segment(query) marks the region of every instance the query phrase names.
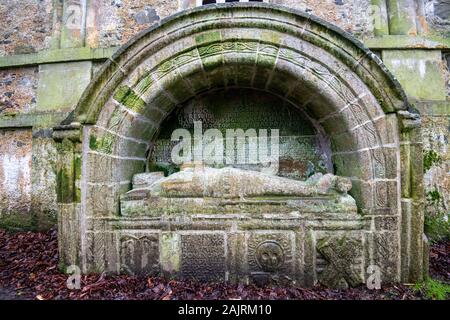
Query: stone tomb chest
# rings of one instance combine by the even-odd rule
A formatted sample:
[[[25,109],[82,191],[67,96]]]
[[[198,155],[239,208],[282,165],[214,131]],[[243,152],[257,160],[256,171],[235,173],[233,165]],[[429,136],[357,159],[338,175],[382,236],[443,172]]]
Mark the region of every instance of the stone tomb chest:
[[[133,221],[145,220],[146,228],[159,231],[133,236],[124,234],[120,240],[120,252],[122,271],[147,274],[158,273],[161,269],[168,275],[207,281],[220,280],[281,284],[302,283],[308,284],[314,281],[314,259],[320,259],[319,278],[323,272],[323,284],[334,286],[360,283],[362,275],[362,235],[360,230],[362,226],[354,199],[346,193],[351,189],[351,180],[328,174],[317,174],[304,182],[257,172],[231,168],[216,169],[197,164],[189,164],[182,167],[180,172],[165,177],[162,172],[135,175],[135,188],[121,197],[121,215]],[[313,230],[319,231],[319,244],[316,248],[311,240]],[[346,230],[345,235],[340,236],[338,231],[328,234],[327,230]]]

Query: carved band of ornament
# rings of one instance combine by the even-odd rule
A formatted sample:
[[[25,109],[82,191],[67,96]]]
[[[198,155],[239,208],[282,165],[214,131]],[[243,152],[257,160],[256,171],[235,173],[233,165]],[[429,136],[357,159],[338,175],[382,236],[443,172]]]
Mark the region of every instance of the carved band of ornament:
[[[182,66],[190,63],[199,59],[199,57],[195,49],[191,51],[180,55],[175,57],[170,60],[164,62],[152,70],[146,73],[146,74],[139,83],[134,90],[138,93],[144,93],[148,88],[165,76],[178,68]]]
[[[213,43],[213,44],[206,46],[200,47],[199,46],[198,51],[201,57],[209,56],[210,55],[214,55],[220,53],[224,51],[224,47],[223,47],[222,43]]]
[[[120,238],[121,243],[122,242],[135,241],[154,241],[156,240],[155,236],[147,236],[149,235],[143,236],[139,236],[125,235]]]
[[[280,47],[267,44],[259,44],[253,41],[224,41],[197,48],[200,57],[205,57],[229,53],[242,53],[243,48],[245,52],[274,57],[278,56],[278,58],[287,61],[307,70],[315,75],[321,80],[325,82],[332,90],[348,104],[358,110],[351,110],[352,114],[359,124],[366,122],[368,118],[364,111],[364,107],[358,103],[359,98],[346,86],[335,72],[332,72],[324,66],[319,63],[314,61],[298,52],[284,47],[280,49]],[[145,92],[154,82],[159,80],[174,70],[199,58],[195,50],[191,50],[166,61],[162,64],[156,67],[151,71],[147,72],[145,77],[140,81],[135,90],[139,92]],[[378,138],[373,130],[368,129],[371,140],[379,141]],[[367,141],[369,143],[374,141]]]
[[[174,70],[199,59],[213,56],[221,54],[234,53],[251,53],[257,55],[262,55],[282,59],[294,64],[311,72],[317,75],[319,79],[326,82],[341,97],[346,101],[356,100],[354,96],[349,97],[349,92],[344,89],[346,87],[337,77],[336,73],[330,72],[327,68],[297,52],[277,46],[265,44],[259,44],[253,41],[227,41],[225,42],[215,43],[207,46],[199,47],[196,49],[176,56],[168,60],[148,71],[135,88],[136,93],[141,93],[145,91],[152,85]],[[198,49],[198,55],[196,52]]]
[[[261,54],[270,55],[275,57],[276,55],[277,57],[280,48],[281,47],[267,44],[261,44],[258,49],[258,53]]]
[[[79,123],[72,123],[69,125],[62,125],[54,127],[52,136],[53,138],[56,142],[60,142],[64,140],[65,139],[67,139],[73,142],[81,142],[82,140],[82,125]]]

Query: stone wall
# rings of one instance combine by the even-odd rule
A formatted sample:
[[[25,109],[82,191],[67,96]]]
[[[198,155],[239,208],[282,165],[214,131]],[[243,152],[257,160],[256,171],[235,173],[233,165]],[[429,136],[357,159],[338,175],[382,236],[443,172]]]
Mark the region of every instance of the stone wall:
[[[439,33],[443,33],[443,36],[450,37],[450,0],[426,0],[425,2],[426,18],[428,22],[432,29]]]
[[[31,177],[32,139],[31,134],[31,130],[11,129],[2,129],[0,132],[0,184],[1,188],[0,197],[0,225],[7,224],[12,227],[23,226],[30,227],[32,218],[30,214],[31,204],[31,194],[32,190]]]
[[[449,212],[450,194],[449,195],[450,186],[450,151],[449,144],[450,134],[449,130],[450,126],[450,117],[447,115],[428,115],[423,118],[424,126],[423,133],[424,137],[425,165],[426,172],[425,177],[426,191],[428,195],[428,212],[431,214],[438,212]]]
[[[93,6],[91,13],[95,16],[88,25],[87,44],[92,47],[102,47],[119,46],[124,44],[131,38],[141,31],[160,21],[162,19],[174,13],[178,10],[178,1],[166,0],[97,0]]]
[[[18,68],[14,69],[0,70],[0,115],[10,115],[20,113],[28,113],[34,110],[36,106],[36,93],[38,82],[38,70],[35,66],[30,68]]]
[[[58,47],[57,38],[61,36],[61,23],[63,19],[69,20],[76,15],[86,1],[87,5],[86,12],[79,12],[86,18],[85,44],[91,47],[103,47],[118,46],[124,44],[134,35],[164,18],[180,10],[195,7],[195,1],[189,0],[172,1],[166,0],[99,0],[90,2],[86,0],[70,0],[66,10],[58,1],[46,0],[41,1],[29,0],[21,1],[7,0],[0,3],[0,11],[5,19],[0,20],[0,30],[4,30],[0,36],[0,55],[30,53],[51,48],[52,45]],[[327,0],[323,1],[311,0],[273,0],[269,3],[283,5],[308,12],[324,19],[361,38],[373,36],[373,32],[377,0]],[[448,9],[450,5],[447,0],[424,0],[423,10],[428,26],[439,32],[448,32],[449,26]],[[70,11],[64,17],[64,10]]]
[[[0,21],[0,56],[4,55],[21,54],[36,52],[44,49],[48,49],[51,45],[52,21],[52,0],[44,0],[40,1],[34,0],[23,0],[19,1],[13,0],[3,0],[0,4],[0,11],[2,19]]]
[[[346,31],[354,34],[359,37],[368,36],[373,35],[373,20],[371,17],[371,0],[347,1],[349,0],[326,0],[322,1],[310,0],[274,0],[272,3],[284,5],[303,11],[310,13],[340,27]]]
[[[420,117],[414,113],[398,83],[374,55],[345,33],[307,15],[272,6],[252,7],[244,6],[213,6],[174,17],[156,29],[142,35],[107,62],[84,95],[73,114],[64,125],[55,129],[54,137],[60,144],[58,166],[60,236],[66,264],[77,263],[81,259],[83,272],[110,270],[116,272],[121,265],[138,266],[142,261],[142,256],[158,257],[154,251],[162,245],[152,233],[156,230],[176,231],[173,224],[184,231],[195,230],[203,234],[224,230],[232,232],[251,229],[247,235],[260,231],[265,235],[251,245],[252,249],[271,238],[274,230],[298,230],[299,224],[286,228],[270,223],[280,218],[264,210],[260,225],[244,218],[240,227],[228,221],[221,225],[218,206],[213,203],[214,223],[205,222],[204,216],[194,216],[194,224],[179,211],[155,221],[149,214],[140,220],[129,221],[126,211],[119,201],[130,188],[131,180],[143,171],[148,159],[149,141],[154,141],[164,119],[178,111],[183,102],[201,96],[205,89],[244,88],[275,94],[303,110],[319,123],[331,141],[336,174],[352,178],[353,186],[351,193],[358,205],[352,210],[355,220],[325,225],[321,223],[299,232],[295,247],[304,248],[309,262],[298,275],[307,274],[307,283],[315,283],[319,268],[319,252],[327,265],[342,265],[329,255],[338,244],[344,251],[338,260],[351,262],[344,269],[352,269],[351,257],[364,262],[357,267],[362,277],[367,263],[380,266],[384,281],[419,281],[423,274],[423,160],[420,132]],[[421,50],[391,50],[380,48],[383,59],[390,62],[405,85],[408,78],[422,83],[432,79],[440,83],[435,73],[442,57],[435,50],[428,56]],[[181,262],[183,274],[188,266],[197,265],[191,259],[185,265],[183,253],[194,246],[182,238]],[[359,230],[347,247],[341,240],[327,239],[329,235],[350,235],[350,230]],[[177,180],[190,191],[209,193],[182,180]],[[322,219],[326,213],[304,217],[309,222]],[[410,65],[425,65],[423,72],[414,73]],[[219,255],[223,256],[225,241],[217,241]],[[176,249],[163,250],[161,261],[173,253]],[[190,206],[182,206],[184,213],[195,213]],[[80,235],[82,242],[72,242],[73,234]],[[403,52],[409,61],[397,63]],[[134,250],[141,258],[130,262]],[[347,279],[348,284],[359,283],[360,279]],[[299,213],[291,211],[289,219],[294,218]],[[225,182],[218,189],[226,189],[230,186]],[[211,243],[217,242],[215,237],[204,241]],[[282,251],[290,251],[291,246],[283,246]],[[299,212],[304,212],[305,205],[300,204]],[[247,265],[238,263],[232,269]],[[144,245],[150,252],[142,252]],[[293,261],[304,261],[296,256]],[[178,245],[178,239],[169,242]]]

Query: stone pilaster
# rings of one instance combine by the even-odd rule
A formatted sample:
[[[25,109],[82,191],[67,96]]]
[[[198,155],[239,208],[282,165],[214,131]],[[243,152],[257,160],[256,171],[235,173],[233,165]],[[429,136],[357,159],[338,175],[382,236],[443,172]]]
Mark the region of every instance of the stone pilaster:
[[[424,231],[424,197],[423,174],[423,147],[421,135],[421,124],[419,115],[401,110],[399,114],[401,126],[401,146],[402,168],[402,229],[402,281],[411,283],[423,280],[424,262]]]
[[[417,35],[417,30],[416,21],[417,17],[415,0],[387,0],[387,5],[389,12],[389,30],[391,35]]]
[[[373,16],[374,30],[374,35],[376,36],[380,36],[389,35],[389,20],[386,0],[371,0],[372,8],[371,12]]]
[[[81,124],[72,123],[74,124],[63,126],[54,127],[53,138],[56,142],[59,155],[56,167],[57,173],[57,200],[59,209],[58,218],[58,236],[60,255],[60,263],[61,267],[72,265],[77,265],[80,263],[81,233],[80,219],[81,199],[80,183],[81,175]]]

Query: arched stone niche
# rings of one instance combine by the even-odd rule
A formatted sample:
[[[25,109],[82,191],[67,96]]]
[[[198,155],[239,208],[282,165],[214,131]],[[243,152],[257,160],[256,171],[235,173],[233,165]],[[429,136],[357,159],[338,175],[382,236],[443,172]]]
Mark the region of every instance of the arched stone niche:
[[[228,87],[205,92],[182,104],[164,120],[157,136],[150,149],[149,156],[148,171],[164,171],[166,174],[180,170],[180,165],[173,162],[171,152],[181,141],[172,139],[173,133],[180,128],[188,131],[192,141],[195,134],[195,123],[201,123],[203,133],[211,129],[220,131],[220,136],[214,138],[214,143],[220,143],[219,149],[223,149],[223,156],[208,166],[220,168],[228,164],[241,169],[257,171],[265,167],[258,163],[252,163],[247,146],[245,150],[245,159],[239,163],[237,156],[237,149],[233,143],[234,158],[230,161],[227,157],[227,132],[241,130],[245,133],[252,129],[257,136],[261,130],[266,130],[268,142],[272,134],[271,129],[277,129],[279,133],[279,158],[276,170],[278,176],[301,180],[305,180],[317,173],[333,173],[333,165],[331,159],[331,147],[329,139],[322,127],[299,107],[294,105],[278,96],[265,91],[246,88],[232,88]],[[270,156],[271,151],[267,150],[266,154]],[[257,155],[257,149],[252,152]],[[208,145],[205,140],[204,146]]]
[[[375,55],[345,32],[311,15],[278,6],[263,4],[239,3],[202,7],[178,13],[137,36],[105,63],[83,95],[75,110],[65,122],[54,130],[54,137],[61,147],[58,163],[59,238],[61,259],[65,265],[79,264],[84,272],[123,272],[158,273],[210,279],[287,282],[308,286],[320,282],[332,286],[356,285],[367,280],[369,266],[378,266],[383,282],[414,281],[422,279],[424,254],[422,199],[422,146],[420,138],[420,117],[414,113],[398,83]],[[332,169],[338,175],[352,178],[351,194],[356,200],[358,212],[351,214],[311,215],[247,218],[236,221],[225,216],[207,220],[199,216],[169,217],[125,216],[120,208],[120,197],[130,190],[132,177],[146,169],[148,152],[165,122],[176,109],[196,97],[218,90],[243,90],[269,93],[297,108],[322,129],[330,144]],[[258,254],[265,251],[282,258],[276,271],[264,267]],[[208,272],[194,272],[205,266]]]

